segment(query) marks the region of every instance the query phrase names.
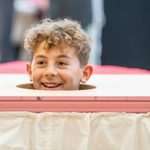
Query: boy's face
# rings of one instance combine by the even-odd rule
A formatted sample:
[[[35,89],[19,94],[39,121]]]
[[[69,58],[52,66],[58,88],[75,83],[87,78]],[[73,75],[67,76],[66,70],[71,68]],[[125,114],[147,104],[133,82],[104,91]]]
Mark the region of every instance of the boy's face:
[[[77,57],[75,49],[69,46],[65,45],[57,46],[58,47],[53,47],[49,49],[44,49],[45,43],[46,42],[42,42],[39,46],[34,54],[32,64],[27,64],[27,70],[30,77],[30,80],[34,82],[33,83],[35,89],[50,90],[78,90],[79,88],[80,82],[86,82],[89,78],[91,76],[92,70],[91,66],[88,65],[83,68],[81,68],[80,63]]]

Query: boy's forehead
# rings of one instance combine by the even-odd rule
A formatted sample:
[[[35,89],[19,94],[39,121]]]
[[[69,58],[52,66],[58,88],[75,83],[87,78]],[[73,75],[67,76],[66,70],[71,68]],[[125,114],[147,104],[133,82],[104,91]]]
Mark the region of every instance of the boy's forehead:
[[[36,48],[35,53],[43,53],[41,52],[46,53],[48,53],[52,51],[57,53],[66,54],[70,53],[77,54],[77,52],[76,48],[75,48],[72,46],[70,46],[66,44],[61,44],[54,46],[52,46],[48,47],[47,43],[43,42],[37,47],[37,50]]]
[[[75,58],[75,56],[78,60],[78,55],[76,49],[70,46],[66,45],[51,46],[49,49],[48,47],[43,45],[42,43],[35,51],[33,55],[33,59],[41,58],[41,56],[44,57],[50,57],[48,56],[56,58],[60,57],[58,58],[62,57],[69,58]]]

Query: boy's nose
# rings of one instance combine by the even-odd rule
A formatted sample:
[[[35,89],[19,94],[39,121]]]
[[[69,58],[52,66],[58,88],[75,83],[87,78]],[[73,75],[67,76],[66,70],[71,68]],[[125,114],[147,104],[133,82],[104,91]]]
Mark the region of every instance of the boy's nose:
[[[45,72],[45,76],[56,76],[57,75],[57,71],[56,67],[52,66],[50,66],[46,68]]]

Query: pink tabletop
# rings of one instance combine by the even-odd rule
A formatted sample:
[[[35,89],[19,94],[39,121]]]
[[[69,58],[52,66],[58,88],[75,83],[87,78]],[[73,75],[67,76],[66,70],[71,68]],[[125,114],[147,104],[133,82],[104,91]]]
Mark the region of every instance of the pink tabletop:
[[[29,82],[29,77],[25,74],[0,74],[0,111],[9,111],[7,110],[16,111],[23,111],[42,112],[46,111],[55,112],[106,112],[146,112],[150,111],[150,75],[93,75],[89,81],[87,86],[95,86],[96,88],[87,89],[75,91],[49,91],[29,89],[24,88],[16,86],[25,85]]]

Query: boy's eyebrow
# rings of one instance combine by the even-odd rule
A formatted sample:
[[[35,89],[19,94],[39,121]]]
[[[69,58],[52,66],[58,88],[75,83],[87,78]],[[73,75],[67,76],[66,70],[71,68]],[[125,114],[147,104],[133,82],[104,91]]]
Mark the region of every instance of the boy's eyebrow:
[[[69,55],[62,54],[57,57],[59,58],[66,58],[70,59],[72,57],[67,56]]]
[[[70,59],[72,57],[69,57],[69,56],[65,54],[60,54],[62,55],[58,55],[57,58],[65,58]],[[40,55],[42,54],[38,55],[35,57],[35,59],[40,58],[46,58],[46,56],[44,55]]]
[[[38,55],[34,58],[46,58],[46,56],[44,55]]]

